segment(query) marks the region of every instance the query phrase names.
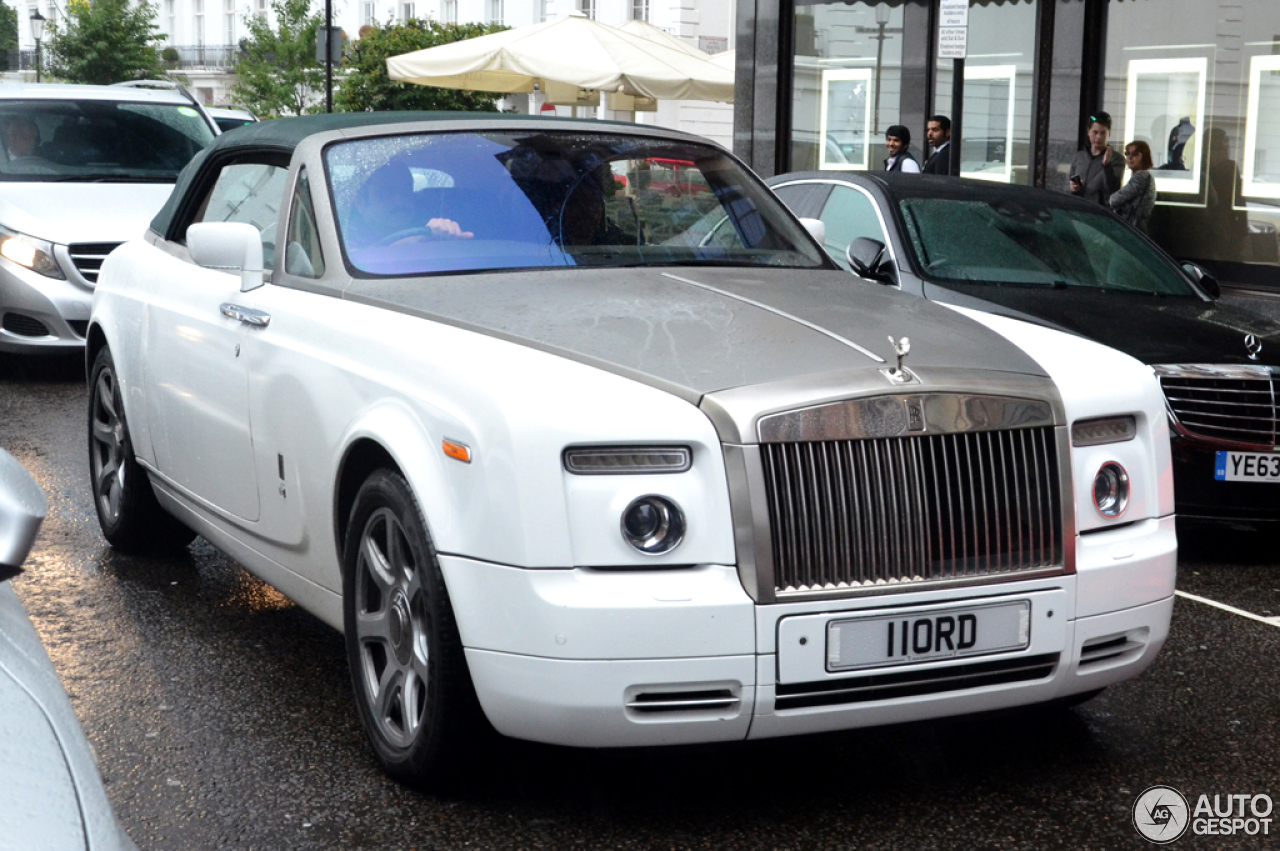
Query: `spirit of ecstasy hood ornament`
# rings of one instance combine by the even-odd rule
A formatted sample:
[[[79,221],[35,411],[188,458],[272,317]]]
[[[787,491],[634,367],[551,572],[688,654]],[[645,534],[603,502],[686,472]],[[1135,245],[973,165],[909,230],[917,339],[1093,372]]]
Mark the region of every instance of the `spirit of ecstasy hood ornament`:
[[[1261,352],[1263,347],[1261,342],[1256,335],[1250,334],[1245,336],[1244,343],[1251,360],[1257,360]]]
[[[909,354],[911,346],[909,338],[905,336],[897,340],[891,335],[887,338],[893,346],[897,357],[897,367],[895,371],[900,378],[903,374],[903,360]]]

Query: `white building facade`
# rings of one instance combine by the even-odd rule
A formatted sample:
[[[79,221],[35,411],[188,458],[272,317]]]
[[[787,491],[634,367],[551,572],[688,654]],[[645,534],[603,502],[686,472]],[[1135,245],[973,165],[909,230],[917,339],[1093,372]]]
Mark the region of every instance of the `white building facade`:
[[[578,12],[610,25],[618,25],[639,18],[710,54],[733,48],[737,0],[501,0],[332,0],[333,22],[355,40],[362,26],[419,18],[454,23],[494,23],[514,27],[526,26]],[[166,37],[164,45],[177,51],[175,71],[188,78],[191,90],[207,104],[230,104],[233,69],[240,40],[248,34],[244,19],[253,14],[271,17],[270,0],[151,0],[157,9],[156,25]],[[705,135],[730,148],[732,141],[732,105],[695,101],[662,101],[654,113],[637,113],[637,122],[677,128]],[[62,21],[66,14],[66,0],[38,0],[18,6],[20,49],[30,50],[36,47],[27,21],[37,10],[50,22]],[[503,103],[506,108],[537,110],[542,105],[539,97],[514,96]],[[601,107],[599,117],[630,117],[630,113],[613,113]],[[560,114],[570,115],[572,107],[557,107]]]

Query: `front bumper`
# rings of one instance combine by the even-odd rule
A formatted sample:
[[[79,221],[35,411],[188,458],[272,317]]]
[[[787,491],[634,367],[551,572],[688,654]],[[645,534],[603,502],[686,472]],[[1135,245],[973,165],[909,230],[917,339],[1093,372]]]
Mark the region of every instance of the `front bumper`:
[[[1267,482],[1237,482],[1219,481],[1215,479],[1216,448],[1175,435],[1171,439],[1177,512],[1181,518],[1192,520],[1275,523],[1280,520],[1280,484]]]
[[[55,246],[55,255],[68,279],[62,280],[46,277],[0,257],[0,352],[17,353],[68,351],[83,347],[91,309],[93,289],[74,267],[64,246]]]
[[[477,694],[490,722],[505,735],[564,745],[600,747],[657,745],[742,740],[880,725],[1039,703],[1094,690],[1133,677],[1149,666],[1166,640],[1172,609],[1177,555],[1173,516],[1085,535],[1077,540],[1077,574],[1024,581],[837,600],[757,605],[741,590],[734,567],[710,565],[678,571],[525,570],[449,556],[440,557]],[[824,669],[821,640],[802,645],[792,640],[804,633],[821,636],[829,619],[892,607],[897,610],[1022,599],[1031,602],[1030,647],[1016,652],[909,665],[910,689],[844,688],[884,682],[873,678],[903,669],[875,669],[833,674]],[[807,694],[819,695],[818,701],[792,699]]]

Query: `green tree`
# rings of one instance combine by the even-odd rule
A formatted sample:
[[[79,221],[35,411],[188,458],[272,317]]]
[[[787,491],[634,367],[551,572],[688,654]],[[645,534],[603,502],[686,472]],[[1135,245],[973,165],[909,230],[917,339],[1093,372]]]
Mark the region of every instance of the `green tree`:
[[[0,1],[0,50],[7,51],[19,49],[18,32],[18,15],[16,9]]]
[[[235,100],[261,116],[298,115],[323,109],[322,99],[325,81],[324,65],[316,61],[315,42],[317,29],[322,23],[322,13],[312,10],[312,0],[273,0],[272,6],[276,23],[274,29],[265,17],[251,16],[244,18],[249,34],[241,43],[242,58],[236,66],[237,81],[232,90]]]
[[[62,26],[50,23],[44,49],[44,62],[50,75],[71,83],[109,84],[127,80],[161,78],[164,74],[158,55],[157,44],[165,38],[155,27],[156,6],[146,2],[133,6],[129,0],[71,0],[67,8],[67,16]]]
[[[360,39],[353,43],[348,71],[344,74],[334,100],[335,110],[347,111],[434,110],[496,111],[500,95],[423,86],[392,81],[388,76],[386,62],[388,57],[508,29],[502,26],[474,24],[450,24],[427,20],[412,20],[383,26],[372,25],[362,28]]]

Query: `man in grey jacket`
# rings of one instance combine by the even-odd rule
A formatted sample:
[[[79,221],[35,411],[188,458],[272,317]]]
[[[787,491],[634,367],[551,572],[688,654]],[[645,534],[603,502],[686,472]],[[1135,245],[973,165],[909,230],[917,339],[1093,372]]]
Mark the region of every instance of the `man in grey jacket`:
[[[1100,111],[1089,117],[1090,124],[1088,130],[1089,148],[1077,152],[1072,162],[1070,173],[1070,186],[1072,194],[1086,198],[1104,206],[1109,206],[1110,196],[1120,188],[1123,166],[1123,160],[1108,144],[1112,121],[1108,113]]]

